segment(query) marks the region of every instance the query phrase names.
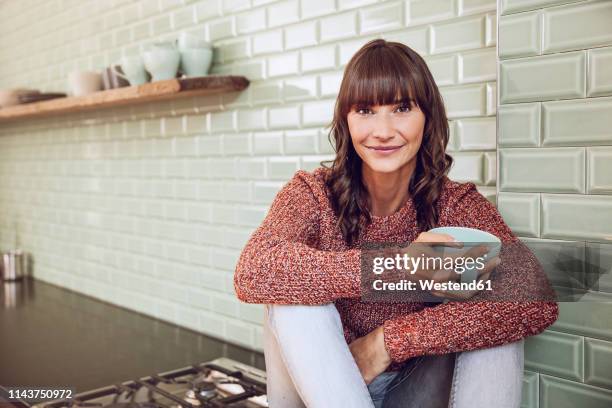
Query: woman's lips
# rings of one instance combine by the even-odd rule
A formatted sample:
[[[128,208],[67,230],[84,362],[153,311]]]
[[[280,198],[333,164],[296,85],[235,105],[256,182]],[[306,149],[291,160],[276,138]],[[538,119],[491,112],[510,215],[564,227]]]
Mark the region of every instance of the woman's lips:
[[[369,149],[380,155],[389,155],[399,150],[403,145],[399,146],[365,146]]]

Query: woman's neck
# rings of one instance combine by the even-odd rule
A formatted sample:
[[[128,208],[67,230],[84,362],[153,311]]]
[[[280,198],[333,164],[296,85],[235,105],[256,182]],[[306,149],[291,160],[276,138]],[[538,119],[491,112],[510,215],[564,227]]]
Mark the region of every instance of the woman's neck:
[[[385,216],[392,215],[404,205],[409,198],[408,183],[414,171],[415,163],[411,162],[394,172],[390,173],[382,173],[373,171],[368,167],[362,164],[362,180],[368,192],[370,203],[370,214],[374,216]]]

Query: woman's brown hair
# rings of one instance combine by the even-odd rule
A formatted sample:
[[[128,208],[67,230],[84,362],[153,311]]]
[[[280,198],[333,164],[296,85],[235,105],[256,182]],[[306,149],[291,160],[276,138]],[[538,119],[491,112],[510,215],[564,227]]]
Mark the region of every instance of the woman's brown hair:
[[[416,207],[418,227],[422,232],[437,226],[438,216],[436,204],[441,192],[443,180],[454,161],[445,151],[449,138],[448,122],[442,98],[433,77],[421,56],[404,44],[378,39],[365,44],[351,59],[346,66],[335,106],[334,115],[328,137],[330,141],[333,136],[336,156],[332,164],[326,183],[330,196],[332,207],[338,219],[338,225],[347,244],[351,247],[357,241],[362,227],[360,220],[363,214],[367,223],[371,223],[368,195],[362,180],[362,161],[354,149],[348,127],[347,116],[353,105],[382,105],[395,104],[401,101],[411,101],[419,107],[426,117],[421,147],[417,154],[416,168],[408,184],[409,193]]]

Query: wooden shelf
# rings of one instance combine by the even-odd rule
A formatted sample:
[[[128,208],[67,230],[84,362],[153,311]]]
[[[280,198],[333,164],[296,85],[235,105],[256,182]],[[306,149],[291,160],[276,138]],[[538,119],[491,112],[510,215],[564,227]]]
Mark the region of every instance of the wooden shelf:
[[[45,116],[126,105],[131,104],[137,104],[160,100],[194,96],[200,96],[244,90],[249,84],[249,80],[241,76],[213,76],[164,80],[133,86],[101,91],[87,95],[76,97],[72,96],[45,101],[14,106],[0,109],[0,123],[25,118]]]

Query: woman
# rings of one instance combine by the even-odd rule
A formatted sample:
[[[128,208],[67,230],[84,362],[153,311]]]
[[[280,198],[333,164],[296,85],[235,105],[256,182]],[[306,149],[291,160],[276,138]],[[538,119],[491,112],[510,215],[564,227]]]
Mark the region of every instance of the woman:
[[[450,302],[431,307],[423,303],[369,303],[360,301],[360,246],[365,242],[451,242],[451,236],[426,232],[437,226],[466,226],[490,232],[505,242],[518,241],[493,205],[477,191],[473,183],[455,183],[446,176],[453,160],[444,152],[449,138],[447,118],[440,93],[423,59],[406,45],[379,39],[365,44],[347,64],[335,108],[330,134],[335,139],[336,155],[331,168],[321,167],[311,173],[300,170],[277,194],[262,225],[252,235],[240,256],[233,281],[238,298],[245,302],[266,304],[264,330],[269,402],[272,408],[307,407],[518,407],[520,403],[523,362],[523,338],[541,332],[556,320],[559,311],[555,302]],[[487,264],[487,273],[495,266]]]

